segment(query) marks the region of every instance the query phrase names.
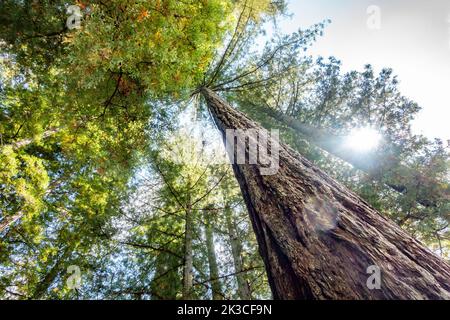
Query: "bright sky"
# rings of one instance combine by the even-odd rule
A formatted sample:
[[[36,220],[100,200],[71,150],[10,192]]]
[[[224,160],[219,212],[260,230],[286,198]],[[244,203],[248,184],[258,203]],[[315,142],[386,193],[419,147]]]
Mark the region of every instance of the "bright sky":
[[[342,61],[344,70],[361,70],[364,64],[371,63],[377,71],[384,67],[391,67],[398,76],[402,93],[417,102],[423,109],[414,123],[413,129],[417,133],[422,133],[430,138],[438,137],[446,140],[450,138],[450,0],[289,0],[289,12],[293,13],[293,17],[279,24],[285,33],[295,32],[299,27],[303,28],[326,19],[331,19],[332,23],[326,28],[324,36],[320,38],[309,52],[314,55],[334,56]],[[379,10],[379,21],[375,10],[372,6],[377,6]]]

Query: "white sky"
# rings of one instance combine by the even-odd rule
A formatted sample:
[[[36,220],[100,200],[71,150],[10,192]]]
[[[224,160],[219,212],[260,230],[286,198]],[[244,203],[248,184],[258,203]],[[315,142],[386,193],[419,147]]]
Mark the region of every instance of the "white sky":
[[[293,13],[293,17],[280,23],[281,30],[287,33],[296,31],[299,27],[303,28],[326,19],[331,19],[332,23],[326,28],[324,36],[320,38],[309,52],[314,55],[334,56],[342,61],[344,70],[362,70],[363,65],[371,63],[377,72],[384,67],[391,67],[398,76],[401,92],[418,103],[423,109],[414,123],[414,132],[422,133],[430,138],[438,137],[445,140],[450,139],[450,66],[450,0],[305,0],[289,0],[289,12]],[[366,12],[370,5],[378,6],[380,10],[380,30],[370,29],[367,22],[371,15]]]

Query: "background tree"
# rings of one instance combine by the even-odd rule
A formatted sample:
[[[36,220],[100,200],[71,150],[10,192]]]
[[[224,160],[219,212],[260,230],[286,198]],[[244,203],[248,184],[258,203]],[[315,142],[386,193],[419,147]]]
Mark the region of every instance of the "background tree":
[[[180,136],[174,140],[167,139],[184,109],[195,104],[199,116],[208,116],[208,107],[198,102],[197,95],[205,86],[225,93],[227,99],[268,127],[281,127],[284,139],[301,153],[362,196],[381,212],[393,218],[413,235],[444,256],[448,253],[448,155],[439,140],[433,143],[410,134],[409,123],[419,107],[399,93],[396,79],[388,68],[376,76],[370,66],[362,72],[341,73],[339,60],[315,60],[301,53],[322,33],[324,22],[288,36],[276,34],[262,51],[251,47],[263,32],[263,23],[284,11],[283,1],[200,1],[102,1],[76,2],[84,12],[80,30],[69,30],[66,26],[66,3],[62,1],[21,1],[7,0],[0,9],[0,271],[0,295],[9,298],[112,298],[116,299],[233,298],[268,298],[268,288],[243,200],[228,167],[213,167],[200,155],[198,164],[176,162],[171,148],[180,144],[182,156],[198,156],[197,148],[209,149]],[[381,149],[358,160],[371,168],[363,172],[351,167],[315,146],[317,138],[309,133],[324,132],[326,140],[338,141],[352,129],[364,125],[370,125],[382,130],[386,140]],[[70,264],[83,268],[83,286],[71,291],[66,281]],[[260,250],[267,259],[260,231],[256,228]],[[202,141],[209,141],[212,135],[210,128]],[[392,191],[392,186],[402,186],[401,190]],[[283,116],[274,122],[273,114]],[[441,263],[427,257],[428,263]],[[275,298],[282,294],[274,289]]]

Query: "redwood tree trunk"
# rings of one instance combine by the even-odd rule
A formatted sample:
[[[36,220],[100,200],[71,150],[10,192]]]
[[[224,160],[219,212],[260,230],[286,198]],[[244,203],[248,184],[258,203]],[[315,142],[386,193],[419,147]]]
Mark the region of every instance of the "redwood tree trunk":
[[[261,175],[261,166],[250,164],[233,164],[233,168],[247,206],[267,272],[274,299],[450,299],[450,265],[434,254],[391,221],[384,217],[359,197],[330,177],[288,146],[280,143],[278,173],[274,175]],[[224,136],[226,129],[262,128],[257,124],[232,107],[210,90],[206,88],[201,90],[216,124]],[[381,285],[379,289],[370,289],[367,283],[370,276],[367,271],[373,264],[381,270]]]

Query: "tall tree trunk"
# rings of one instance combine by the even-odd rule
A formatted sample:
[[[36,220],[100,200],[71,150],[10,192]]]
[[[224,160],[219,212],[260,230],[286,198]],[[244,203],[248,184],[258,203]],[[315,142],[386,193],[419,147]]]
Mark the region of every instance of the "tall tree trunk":
[[[268,276],[274,299],[450,299],[450,265],[435,255],[391,221],[384,217],[351,191],[338,183],[299,154],[284,144],[279,145],[279,172],[274,175],[263,175],[259,165],[233,163],[233,169],[241,189],[257,238]],[[225,129],[262,129],[259,125],[228,105],[224,100],[206,87],[201,90],[217,126],[225,137]],[[381,270],[381,286],[372,286],[375,274],[367,274],[375,269]]]
[[[212,226],[211,224],[212,220],[210,216],[210,211],[205,214],[205,234],[207,251],[209,268],[209,272],[212,295],[214,300],[222,300],[223,296],[219,274],[217,259],[215,251],[214,240],[214,236]],[[213,210],[212,213],[216,213]]]
[[[14,149],[19,149],[34,143],[38,140],[35,138],[28,138],[10,144],[8,145],[1,146],[2,148],[8,146],[12,147]],[[43,132],[39,138],[41,139],[45,139],[50,137],[54,135],[60,131],[60,129],[58,128],[54,128]]]
[[[15,214],[11,216],[4,217],[2,221],[0,223],[0,233],[1,233],[8,228],[17,221],[22,218],[24,212],[20,211]]]
[[[182,293],[183,299],[188,300],[192,299],[193,277],[193,252],[192,248],[193,236],[193,223],[192,210],[190,201],[189,200],[186,208],[185,223],[185,243],[184,262],[183,289]]]
[[[303,123],[296,119],[272,108],[266,107],[257,107],[271,117],[297,131],[304,135],[311,142],[320,148],[345,161],[357,168],[370,174],[375,171],[380,159],[375,156],[370,159],[368,157],[359,155],[348,151],[348,149],[341,147],[345,145],[345,137],[337,136],[324,130],[316,128],[307,124]],[[385,182],[387,186],[401,193],[407,192],[407,187],[403,180],[404,176],[400,175],[395,180],[397,181],[389,181]],[[435,206],[435,201],[427,196],[423,196],[419,194],[418,197],[417,202],[426,207]],[[394,164],[399,168],[401,172],[411,172],[412,169],[400,164]],[[445,197],[450,200],[450,191],[446,191]],[[420,178],[424,181],[430,180],[423,176]]]
[[[239,297],[243,300],[251,300],[252,298],[250,288],[248,283],[245,278],[243,271],[242,250],[242,245],[238,237],[238,233],[236,227],[236,225],[231,215],[232,213],[231,209],[228,206],[226,209],[226,220],[228,232],[230,239],[230,244],[231,246],[234,265],[238,287],[238,293]]]

